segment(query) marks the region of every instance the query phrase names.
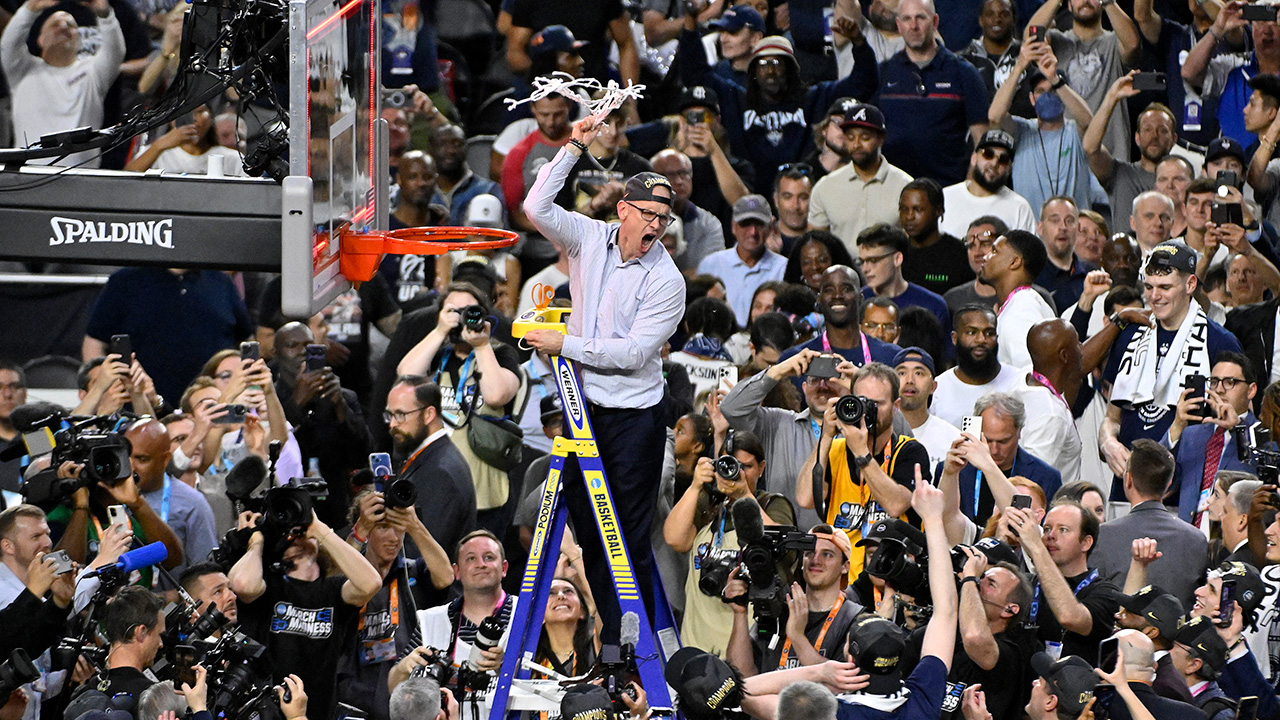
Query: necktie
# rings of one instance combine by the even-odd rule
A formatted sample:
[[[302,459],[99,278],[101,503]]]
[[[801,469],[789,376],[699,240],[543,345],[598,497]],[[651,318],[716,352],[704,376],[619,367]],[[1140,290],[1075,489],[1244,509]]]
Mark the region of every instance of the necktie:
[[[1211,491],[1219,466],[1225,443],[1225,431],[1221,428],[1216,428],[1208,441],[1205,452],[1205,461],[1202,478],[1202,482],[1196,511],[1192,524],[1199,527],[1201,522],[1204,508],[1207,504],[1207,499]]]

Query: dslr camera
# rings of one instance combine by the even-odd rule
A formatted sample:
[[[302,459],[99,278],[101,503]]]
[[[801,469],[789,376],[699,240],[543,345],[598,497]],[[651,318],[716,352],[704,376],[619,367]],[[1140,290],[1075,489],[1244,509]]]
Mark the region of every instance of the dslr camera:
[[[854,426],[864,422],[870,439],[877,436],[878,410],[878,403],[866,397],[854,395],[844,395],[836,401],[835,409],[836,415],[840,422],[849,426]]]
[[[474,332],[483,332],[488,319],[488,315],[483,307],[479,305],[471,305],[461,309],[459,312],[462,320],[462,323],[465,328]]]

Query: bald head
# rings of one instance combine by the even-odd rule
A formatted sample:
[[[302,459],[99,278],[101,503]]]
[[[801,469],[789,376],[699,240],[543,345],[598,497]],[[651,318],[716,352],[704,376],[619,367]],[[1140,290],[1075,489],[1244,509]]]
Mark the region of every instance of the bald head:
[[[153,491],[161,487],[171,457],[169,435],[165,425],[154,419],[143,419],[134,424],[125,434],[132,446],[130,459],[133,471],[137,477],[139,490],[144,493]]]
[[[1078,345],[1078,337],[1074,327],[1059,317],[1039,322],[1030,329],[1027,336],[1027,344],[1036,370],[1041,372],[1056,363],[1062,350]]]
[[[1130,680],[1149,681],[1155,674],[1154,645],[1151,638],[1138,630],[1126,629],[1116,634],[1119,651],[1124,655],[1124,674]]]
[[[313,342],[313,335],[308,325],[300,322],[290,322],[279,329],[275,335],[274,348],[280,370],[293,376],[300,372],[305,353],[306,345]]]

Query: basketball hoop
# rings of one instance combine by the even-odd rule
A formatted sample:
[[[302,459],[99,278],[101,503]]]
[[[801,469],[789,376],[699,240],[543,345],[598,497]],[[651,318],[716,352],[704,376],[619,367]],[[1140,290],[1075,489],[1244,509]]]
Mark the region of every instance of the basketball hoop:
[[[365,282],[372,279],[385,255],[441,255],[454,250],[478,250],[510,247],[518,243],[518,233],[502,229],[474,227],[416,227],[387,231],[359,232],[342,231],[339,250],[340,272],[352,282]],[[476,236],[491,238],[487,240],[467,241]]]

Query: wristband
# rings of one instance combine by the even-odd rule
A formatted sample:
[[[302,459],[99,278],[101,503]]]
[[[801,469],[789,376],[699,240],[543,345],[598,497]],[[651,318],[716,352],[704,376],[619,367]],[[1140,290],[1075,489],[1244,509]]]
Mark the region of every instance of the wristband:
[[[570,139],[567,144],[574,147],[578,149],[579,152],[574,155],[580,156],[587,151],[586,145],[585,145],[580,141],[576,139]]]
[[[972,582],[977,586],[980,581],[980,578],[976,576],[967,576],[960,581],[960,588],[963,589],[963,586],[967,583]]]
[[[1127,327],[1128,323],[1122,319],[1119,312],[1113,312],[1108,318],[1109,321],[1123,331]]]
[[[352,530],[351,535],[355,540],[363,545],[367,543],[367,539],[360,536],[357,526],[353,526]]]

